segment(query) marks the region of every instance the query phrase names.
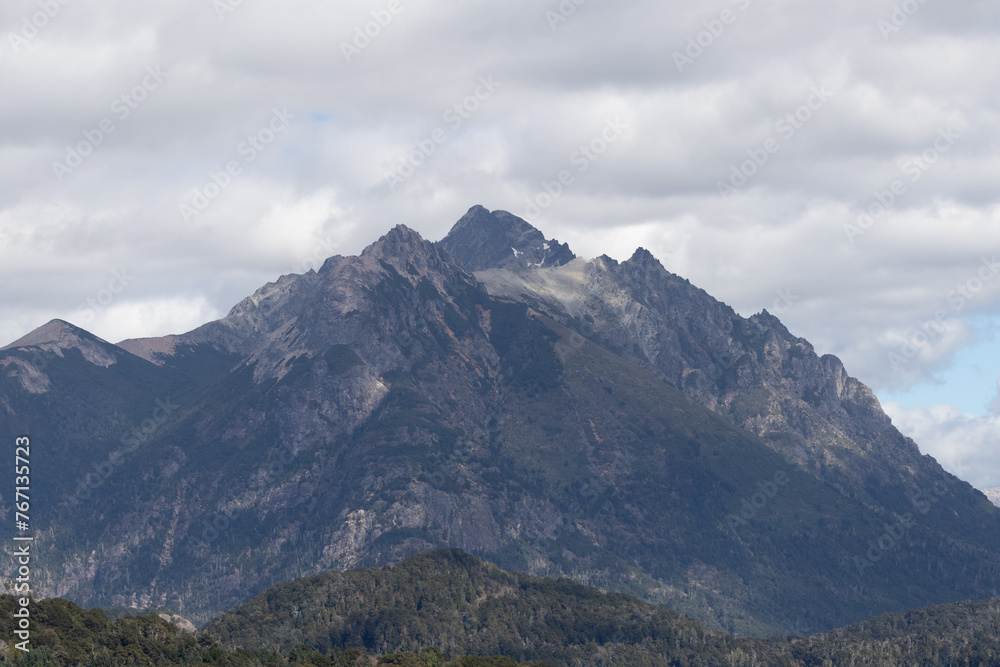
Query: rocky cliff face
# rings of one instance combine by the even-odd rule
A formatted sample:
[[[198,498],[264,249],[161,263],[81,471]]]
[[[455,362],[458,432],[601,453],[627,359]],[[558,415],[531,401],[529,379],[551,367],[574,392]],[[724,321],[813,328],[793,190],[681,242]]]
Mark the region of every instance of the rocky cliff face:
[[[493,295],[525,301],[584,336],[605,346],[659,376],[699,402],[760,437],[795,464],[867,501],[882,505],[884,492],[919,494],[930,485],[950,476],[893,427],[872,391],[847,373],[840,360],[831,355],[818,356],[809,342],[792,334],[767,310],[745,319],[700,289],[665,269],[650,253],[642,248],[622,264],[606,257],[589,260],[578,259],[563,266],[510,269],[490,267],[475,273]]]
[[[43,592],[101,605],[166,606],[201,621],[280,581],[324,570],[383,564],[435,546],[459,547],[512,569],[558,575],[664,602],[722,629],[759,634],[833,627],[883,611],[994,593],[1000,570],[1000,512],[896,433],[868,389],[848,376],[836,358],[818,356],[767,312],[747,319],[665,269],[642,249],[626,262],[578,259],[514,216],[476,207],[437,245],[400,225],[356,257],[331,257],[317,272],[283,277],[241,302],[224,318],[184,335],[123,342],[118,348],[59,322],[0,352],[0,404],[8,433],[30,433],[48,454],[38,459]],[[31,363],[48,349],[46,365]]]

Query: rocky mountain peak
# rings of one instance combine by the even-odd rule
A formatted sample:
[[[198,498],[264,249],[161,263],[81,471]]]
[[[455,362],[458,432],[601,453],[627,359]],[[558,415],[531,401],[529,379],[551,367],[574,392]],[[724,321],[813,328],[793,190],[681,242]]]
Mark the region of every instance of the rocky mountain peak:
[[[21,347],[27,347],[45,344],[61,344],[77,338],[82,334],[89,336],[87,332],[63,320],[53,319],[10,344],[0,349],[5,350]]]
[[[506,211],[499,210],[491,212],[479,204],[471,208],[453,227],[447,236],[437,243],[455,257],[467,271],[479,271],[497,268],[542,267],[560,266],[574,260],[575,256],[566,244],[546,239],[542,233],[524,220]]]
[[[638,247],[628,261],[634,263],[645,265],[647,264],[651,265],[655,264],[656,265],[662,266],[657,258],[648,250],[642,247]]]
[[[778,317],[771,313],[766,309],[762,309],[760,313],[754,314],[747,321],[757,324],[763,329],[770,329],[776,331],[782,338],[794,338]]]
[[[371,255],[383,259],[390,257],[398,257],[407,253],[427,247],[431,249],[433,245],[423,239],[419,233],[402,224],[398,224],[383,236],[363,250],[361,256]]]
[[[606,254],[603,254],[596,258],[596,259],[606,266],[615,267],[619,265],[618,261]]]
[[[404,225],[399,224],[362,251],[360,258],[373,258],[394,266],[402,273],[413,273],[412,269],[406,270],[407,266],[424,266],[428,261],[454,264],[454,259],[444,253],[437,245],[426,240],[417,232]]]
[[[417,232],[401,224],[395,227],[377,241],[363,250],[360,256],[362,260],[376,259],[380,264],[392,266],[400,275],[409,276],[412,282],[425,277],[440,287],[445,276],[450,276],[457,272],[462,273],[462,268],[455,258],[443,248],[422,238]]]
[[[7,346],[0,349],[1,352],[22,348],[38,348],[48,353],[63,357],[62,350],[77,349],[88,362],[106,367],[116,363],[115,346],[74,325],[59,319],[54,319]]]

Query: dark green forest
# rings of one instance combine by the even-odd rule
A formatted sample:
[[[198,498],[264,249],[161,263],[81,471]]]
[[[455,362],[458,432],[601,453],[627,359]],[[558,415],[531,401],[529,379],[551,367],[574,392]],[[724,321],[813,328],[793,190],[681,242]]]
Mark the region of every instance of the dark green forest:
[[[219,667],[282,667],[286,666],[345,667],[531,667],[508,658],[467,656],[452,659],[433,647],[416,653],[399,652],[376,657],[360,648],[334,649],[322,652],[306,646],[298,646],[282,652],[225,648],[207,634],[185,632],[158,615],[126,616],[113,621],[101,610],[84,610],[70,602],[60,599],[40,600],[33,604],[30,649],[27,653],[14,648],[14,620],[11,615],[18,607],[12,596],[0,596],[0,613],[4,639],[0,641],[0,661],[39,667],[72,665],[102,667],[125,665],[147,666],[212,665]]]
[[[457,550],[447,549],[418,555],[392,566],[321,575],[278,585],[191,634],[155,614],[110,619],[102,610],[85,610],[61,598],[33,602],[30,654],[14,649],[14,597],[0,596],[0,660],[21,665],[62,666],[172,665],[364,667],[517,667],[521,665],[733,666],[950,665],[986,666],[1000,664],[1000,599],[965,602],[882,616],[832,632],[805,637],[791,636],[768,639],[738,638],[709,629],[673,611],[621,594],[604,592],[564,579],[545,579],[507,572]]]

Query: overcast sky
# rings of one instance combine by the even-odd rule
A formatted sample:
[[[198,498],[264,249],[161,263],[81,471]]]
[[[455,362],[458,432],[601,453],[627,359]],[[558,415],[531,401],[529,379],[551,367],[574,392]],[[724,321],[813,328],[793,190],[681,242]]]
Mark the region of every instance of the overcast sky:
[[[328,254],[354,254],[399,222],[437,241],[473,203],[514,212],[584,256],[629,257],[638,245],[746,316],[767,308],[822,352],[841,356],[850,373],[873,387],[897,425],[950,470],[978,486],[1000,486],[1000,352],[995,330],[1000,317],[1000,223],[997,184],[1000,180],[1000,4],[967,0],[683,1],[370,0],[345,2],[233,0],[7,0],[0,7],[0,272],[4,283],[0,340],[7,342],[58,316],[110,340],[183,332],[226,313],[238,300],[282,274],[317,267]]]

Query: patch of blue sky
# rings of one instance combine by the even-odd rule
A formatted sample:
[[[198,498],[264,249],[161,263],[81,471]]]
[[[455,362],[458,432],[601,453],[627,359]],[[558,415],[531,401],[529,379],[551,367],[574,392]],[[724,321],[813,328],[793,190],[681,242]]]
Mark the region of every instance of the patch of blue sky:
[[[966,414],[985,415],[990,413],[990,406],[997,397],[1000,372],[1000,317],[982,315],[965,320],[976,329],[972,342],[955,352],[952,363],[949,368],[937,374],[936,381],[927,381],[903,390],[877,392],[878,398],[883,404],[894,401],[909,409],[944,404],[952,404]]]

